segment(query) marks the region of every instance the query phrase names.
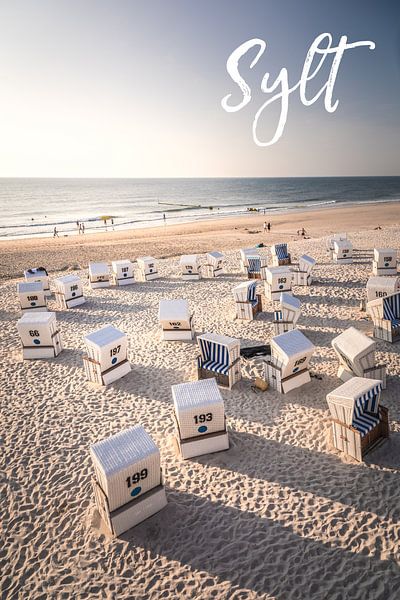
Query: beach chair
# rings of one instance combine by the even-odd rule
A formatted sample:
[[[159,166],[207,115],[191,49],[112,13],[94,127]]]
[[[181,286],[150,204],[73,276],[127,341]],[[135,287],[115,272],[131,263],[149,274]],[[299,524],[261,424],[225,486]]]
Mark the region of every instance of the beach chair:
[[[249,320],[253,320],[258,313],[262,310],[261,294],[257,294],[257,283],[253,280],[248,282],[243,282],[236,286],[232,290],[236,306],[236,316],[238,319]]]
[[[158,448],[152,439],[141,425],[135,425],[90,446],[90,452],[94,473],[92,484],[97,509],[112,534],[118,536],[158,512],[166,506],[167,502],[160,464],[160,454]]]
[[[137,258],[137,263],[138,269],[136,275],[136,279],[141,282],[149,281],[151,280],[158,279],[159,277],[156,260],[150,256],[146,256]]]
[[[110,287],[110,276],[109,271],[108,264],[104,262],[100,262],[96,263],[91,261],[89,264],[89,279],[90,287],[93,289]]]
[[[57,327],[56,316],[54,312],[37,312],[33,313],[25,313],[17,322],[17,329],[22,343],[23,355],[23,359],[38,359],[53,358],[59,355],[63,348],[62,345],[60,333]]]
[[[114,382],[129,373],[131,368],[127,358],[127,337],[125,333],[112,326],[107,326],[87,335],[84,339],[88,353],[83,355],[83,359],[86,376],[88,380],[100,385],[105,386]]]
[[[301,304],[299,299],[287,293],[281,293],[280,300],[280,309],[274,312],[274,317],[273,326],[275,335],[279,335],[288,331],[295,329],[301,312]]]
[[[45,296],[51,296],[51,294],[49,282],[49,278],[47,270],[43,267],[39,267],[35,268],[32,268],[24,271],[24,275],[26,283],[38,282],[42,283]]]
[[[366,289],[367,301],[371,301],[380,298],[396,293],[400,291],[400,277],[386,276],[374,276],[369,278],[366,285]]]
[[[229,449],[229,441],[225,418],[224,403],[215,379],[207,379],[207,380],[185,383],[172,386],[172,393],[174,405],[176,436],[176,441],[181,455],[184,459],[224,450]]]
[[[293,277],[293,285],[308,286],[312,284],[312,271],[317,261],[311,257],[307,255],[302,255],[299,259],[299,263],[297,268],[292,267]]]
[[[248,274],[248,269],[249,265],[248,260],[248,256],[253,256],[258,257],[259,253],[257,249],[255,248],[248,248],[244,249],[239,249],[240,255],[240,271],[245,274]]]
[[[112,261],[112,272],[111,276],[113,284],[116,286],[120,286],[129,285],[134,283],[134,276],[133,263],[129,260],[119,260],[115,261]]]
[[[379,443],[389,437],[389,424],[387,408],[380,404],[382,381],[373,379],[354,377],[343,384],[328,394],[326,398],[331,415],[333,442],[334,447],[361,462],[366,454]]]
[[[261,279],[261,269],[267,265],[267,258],[261,256],[259,254],[255,255],[247,255],[247,260],[248,264],[247,271],[247,275],[249,279]]]
[[[193,316],[190,312],[188,303],[186,299],[177,299],[169,300],[161,299],[159,305],[159,320],[162,330],[162,339],[167,341],[174,340],[192,340],[194,335],[193,320]]]
[[[200,353],[197,360],[198,374],[198,380],[202,379],[215,378],[219,386],[230,388],[241,379],[240,354],[240,341],[236,339],[229,337],[212,333],[206,333],[197,337]]]
[[[205,277],[210,278],[217,277],[223,274],[223,270],[224,256],[221,252],[214,251],[206,254],[206,264],[202,266],[202,271]]]
[[[374,276],[397,275],[397,252],[395,249],[381,248],[374,248],[374,257],[372,265],[372,271]]]
[[[345,382],[355,376],[372,379],[377,379],[381,380],[383,389],[386,389],[386,365],[383,364],[377,365],[375,359],[376,342],[360,331],[351,326],[338,336],[333,339],[331,343],[334,350],[338,357],[339,361],[338,377]]]
[[[201,273],[199,257],[198,255],[183,255],[180,259],[180,264],[182,279],[185,280],[197,280],[201,279]]]
[[[81,279],[75,275],[67,275],[54,280],[56,301],[57,301],[57,307],[61,309],[69,309],[83,304],[87,301],[83,293],[83,285]]]
[[[291,256],[288,250],[286,243],[276,244],[271,246],[272,262],[272,266],[276,267],[283,266],[291,264]]]
[[[35,312],[47,312],[47,302],[42,282],[21,282],[17,284],[17,292],[20,304],[21,311],[22,313]]]
[[[338,264],[347,264],[353,262],[353,247],[351,241],[347,239],[345,240],[334,240],[333,245],[333,253],[332,257],[334,262]]]
[[[292,288],[293,274],[289,266],[284,267],[264,267],[262,270],[262,277],[265,281],[264,286],[265,295],[268,300],[275,301],[279,301],[282,292],[291,293]]]
[[[331,259],[333,254],[334,248],[334,241],[342,240],[347,240],[347,233],[335,233],[327,238],[326,243],[326,247],[327,251],[331,254]]]
[[[374,330],[373,334],[375,338],[384,340],[393,343],[399,341],[400,337],[400,292],[373,300],[367,303],[367,311],[371,316],[374,326]]]
[[[305,335],[297,329],[285,332],[271,339],[271,355],[264,360],[264,367],[265,379],[271,388],[276,390],[281,393],[286,393],[307,383],[311,380],[308,368],[309,363],[315,348]]]

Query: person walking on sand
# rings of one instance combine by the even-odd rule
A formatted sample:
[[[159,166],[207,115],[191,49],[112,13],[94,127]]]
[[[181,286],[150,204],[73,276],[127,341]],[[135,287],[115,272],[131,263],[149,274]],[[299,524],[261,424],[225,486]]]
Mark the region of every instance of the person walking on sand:
[[[264,221],[263,226],[264,233],[268,232],[267,231],[267,223],[268,222]]]
[[[112,217],[111,220],[112,230],[114,230],[114,220]]]
[[[53,237],[59,237],[58,232],[56,227],[54,227],[53,233]]]
[[[76,223],[78,231],[79,235],[80,233],[80,223],[78,219],[76,222]]]
[[[268,232],[270,232],[271,228],[271,224],[269,221],[267,225]]]
[[[85,226],[83,222],[81,224],[81,231],[83,235],[85,232]]]

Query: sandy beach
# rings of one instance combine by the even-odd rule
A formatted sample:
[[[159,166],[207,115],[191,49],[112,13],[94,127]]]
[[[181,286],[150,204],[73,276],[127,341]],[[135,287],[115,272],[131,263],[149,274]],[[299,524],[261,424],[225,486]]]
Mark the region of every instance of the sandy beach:
[[[149,230],[112,232],[92,236],[1,242],[1,425],[0,429],[2,542],[0,552],[2,598],[119,598],[318,600],[398,600],[400,587],[400,412],[399,403],[400,345],[377,341],[377,361],[387,363],[388,382],[381,401],[389,410],[391,438],[359,463],[332,448],[326,394],[342,383],[337,377],[338,363],[330,340],[352,325],[371,336],[373,324],[359,308],[370,275],[373,247],[400,247],[400,204],[392,203],[270,216],[258,215]],[[283,396],[271,390],[256,394],[250,387],[261,370],[260,361],[242,361],[242,379],[231,391],[223,390],[231,449],[184,462],[174,453],[171,385],[196,379],[197,342],[161,342],[157,318],[160,298],[187,298],[194,315],[196,333],[210,331],[240,338],[243,347],[270,340],[274,304],[263,298],[263,312],[250,323],[235,321],[232,287],[246,277],[239,272],[239,248],[262,242],[266,245],[287,240],[294,261],[304,252],[317,259],[312,287],[294,287],[294,293],[301,301],[302,313],[297,327],[317,346],[311,364],[312,382]],[[160,448],[169,505],[161,512],[114,540],[108,535],[96,511],[90,481],[92,470],[89,445],[136,423],[142,423]],[[46,266],[52,278],[74,272],[85,281],[86,305],[67,311],[56,311],[65,349],[56,359],[23,362],[16,327],[19,311],[15,287],[25,267]],[[128,333],[131,373],[105,389],[86,382],[82,361],[84,334],[110,323]],[[91,290],[86,282],[88,260],[132,259],[149,253],[159,259],[160,280],[119,288]],[[182,253],[222,250],[226,256],[226,274],[218,279],[189,282],[180,279],[178,261]],[[325,235],[346,230],[355,248],[353,265],[334,265],[325,249]],[[272,222],[272,232],[266,235],[261,228],[265,219]],[[309,239],[302,239],[295,232],[303,226]],[[55,310],[54,295],[48,309]],[[268,247],[260,250],[270,258]]]

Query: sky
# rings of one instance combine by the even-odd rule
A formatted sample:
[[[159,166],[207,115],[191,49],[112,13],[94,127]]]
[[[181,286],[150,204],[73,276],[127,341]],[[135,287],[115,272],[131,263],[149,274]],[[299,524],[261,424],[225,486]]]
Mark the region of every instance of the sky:
[[[0,177],[248,177],[400,175],[400,2],[396,0],[279,0],[113,0],[0,0]],[[289,95],[287,120],[280,140],[263,148],[254,143],[252,127],[257,110],[274,94],[261,91],[263,76],[268,73],[270,86],[285,66],[290,88],[299,81],[308,49],[320,33],[331,33],[334,47],[345,34],[350,42],[372,40],[376,46],[374,50],[363,47],[346,50],[340,64],[332,98],[340,101],[335,112],[326,112],[323,94],[312,106],[304,106],[297,89]],[[227,72],[227,59],[236,48],[254,37],[266,41],[266,49],[255,65],[249,68],[259,49],[255,47],[239,60],[239,72],[251,89],[251,101],[238,112],[225,112],[220,101],[230,93],[233,106],[243,99],[240,89]],[[257,131],[263,140],[271,139],[279,121],[280,104],[277,100],[263,111]],[[334,56],[329,55],[315,78],[308,85],[308,97],[314,96],[327,80]]]

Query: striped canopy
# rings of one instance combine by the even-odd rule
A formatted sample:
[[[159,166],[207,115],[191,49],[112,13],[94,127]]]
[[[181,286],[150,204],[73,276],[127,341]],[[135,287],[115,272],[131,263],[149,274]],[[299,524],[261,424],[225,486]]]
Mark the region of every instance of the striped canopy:
[[[384,319],[391,321],[395,325],[400,325],[400,292],[383,298],[383,313]]]
[[[285,243],[281,243],[283,244],[277,244],[273,247],[275,248],[275,253],[279,260],[286,259],[288,258],[287,244]]]
[[[383,384],[380,383],[366,393],[355,400],[353,412],[352,426],[359,430],[362,436],[363,436],[375,427],[379,421],[379,394]]]
[[[198,338],[198,342],[200,347],[201,356],[198,361],[199,367],[219,373],[227,374],[229,368],[229,355],[228,348],[225,346],[209,340],[205,340],[201,338]]]
[[[258,256],[249,256],[247,257],[248,263],[248,271],[251,273],[259,273],[261,269],[261,258]]]

